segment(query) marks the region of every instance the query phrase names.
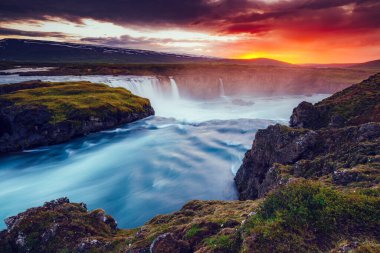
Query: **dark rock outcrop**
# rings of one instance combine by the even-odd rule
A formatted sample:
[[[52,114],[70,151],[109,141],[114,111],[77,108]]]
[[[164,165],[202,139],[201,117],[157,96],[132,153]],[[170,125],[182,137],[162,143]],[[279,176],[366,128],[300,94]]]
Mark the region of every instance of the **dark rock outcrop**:
[[[330,178],[335,185],[350,185],[354,186],[361,184],[374,185],[378,183],[380,174],[378,157],[380,153],[380,74],[373,76],[359,84],[354,85],[314,105],[303,102],[294,110],[290,120],[290,127],[278,125],[270,126],[266,129],[257,132],[252,148],[246,154],[242,165],[238,171],[235,180],[241,200],[261,198],[271,190],[295,178],[314,178],[321,177]]]
[[[312,104],[306,101],[302,102],[295,108],[294,109],[290,119],[290,126],[292,127],[305,128],[321,128],[323,124],[321,120],[321,112]]]
[[[172,214],[157,216],[140,228],[132,229],[118,229],[115,220],[100,209],[88,211],[84,203],[71,203],[66,197],[43,204],[42,207],[32,208],[15,216],[6,219],[7,229],[0,232],[0,252],[12,253],[16,252],[43,253],[66,252],[100,252],[157,253],[216,252],[227,253],[236,251],[231,249],[238,246],[234,244],[237,233],[237,229],[249,215],[250,211],[257,207],[257,203],[250,201],[192,201],[188,203],[180,210]],[[216,238],[208,243],[205,242],[205,238]],[[223,244],[227,237],[229,244]],[[220,243],[217,238],[223,239]]]
[[[267,129],[258,131],[255,138],[252,149],[246,153],[242,165],[237,173],[235,180],[238,188],[240,199],[255,199],[262,196],[262,194],[267,191],[269,177],[273,180],[277,181],[276,177],[273,173],[273,169],[270,171],[274,163],[288,164],[293,163],[302,157],[308,157],[310,152],[317,144],[317,133],[311,130],[304,130],[294,129],[277,124],[278,125],[270,126]]]
[[[120,88],[111,88],[105,85],[93,84],[88,82],[66,83],[46,83],[38,81],[32,81],[23,83],[0,86],[0,153],[17,151],[38,146],[55,144],[70,140],[75,137],[114,127],[121,124],[128,123],[153,115],[154,111],[148,100],[133,95],[127,90]]]
[[[29,209],[24,212],[12,217],[7,218],[5,221],[7,228],[0,236],[0,252],[55,252],[59,249],[65,252],[87,252],[91,249],[97,248],[106,250],[112,248],[106,238],[116,234],[117,230],[115,220],[110,216],[105,214],[103,210],[95,210],[91,212],[87,211],[86,205],[82,203],[70,203],[69,199],[65,198],[61,198],[53,201],[47,202],[41,207],[33,208]]]
[[[293,111],[290,121],[290,126],[292,127],[316,129],[327,127],[341,127],[362,124],[368,122],[380,122],[380,107],[379,103],[380,97],[380,74],[377,74],[358,84],[353,85],[348,88],[336,93],[332,96],[321,101],[313,105],[309,103],[305,102],[300,103]]]

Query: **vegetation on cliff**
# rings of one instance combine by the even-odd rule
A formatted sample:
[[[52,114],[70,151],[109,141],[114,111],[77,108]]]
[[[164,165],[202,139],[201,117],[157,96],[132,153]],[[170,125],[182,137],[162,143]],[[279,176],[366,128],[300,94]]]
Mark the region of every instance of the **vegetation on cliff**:
[[[13,92],[4,94],[0,97],[3,103],[8,102],[17,107],[35,106],[40,107],[46,107],[51,114],[50,123],[55,124],[72,119],[73,112],[79,112],[86,117],[96,117],[103,118],[112,113],[136,113],[143,112],[145,107],[149,106],[149,100],[141,97],[135,96],[129,91],[123,88],[113,88],[103,84],[95,84],[90,82],[82,81],[78,82],[41,83],[38,87],[29,88],[25,87]],[[28,87],[28,82],[22,84]],[[30,82],[31,86],[34,83]]]
[[[87,82],[65,82],[55,83],[36,81],[31,81],[17,84],[1,85],[0,90],[0,152],[14,151],[37,146],[62,142],[76,136],[113,127],[119,124],[131,122],[155,114],[148,100],[137,96],[123,88],[112,88],[106,85]]]
[[[317,129],[325,127],[340,127],[352,125],[359,125],[368,122],[380,122],[380,74],[376,74],[358,84],[353,85],[329,97],[314,105],[304,102],[294,109],[290,122],[290,126],[295,127],[304,127],[313,129]]]
[[[297,180],[268,195],[256,214],[249,219],[242,228],[244,241],[242,252],[327,252],[337,247],[337,242],[342,240],[355,238],[363,243],[367,240],[375,241],[379,239],[380,214],[380,198],[357,193],[343,193],[313,181]]]

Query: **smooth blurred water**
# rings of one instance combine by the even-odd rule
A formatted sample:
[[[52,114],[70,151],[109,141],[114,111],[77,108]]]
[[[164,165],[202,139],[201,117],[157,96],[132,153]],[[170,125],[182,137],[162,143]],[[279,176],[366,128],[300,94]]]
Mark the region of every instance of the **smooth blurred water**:
[[[136,94],[150,98],[158,115],[119,128],[92,134],[63,144],[40,148],[19,153],[0,156],[0,218],[3,219],[49,200],[68,195],[71,201],[87,203],[90,209],[102,208],[115,217],[121,227],[134,227],[142,224],[157,214],[168,213],[179,209],[183,204],[192,199],[213,199],[228,200],[237,198],[233,177],[240,165],[245,152],[250,148],[256,130],[277,122],[286,123],[293,107],[303,100],[316,102],[327,95],[269,97],[263,98],[222,96],[218,99],[211,101],[196,101],[181,98],[180,85],[164,90],[156,77],[96,76],[77,77],[73,76],[59,77],[23,77],[13,76],[0,76],[0,83],[7,83],[37,79],[56,81],[84,79],[128,88]],[[6,227],[1,223],[0,228]]]

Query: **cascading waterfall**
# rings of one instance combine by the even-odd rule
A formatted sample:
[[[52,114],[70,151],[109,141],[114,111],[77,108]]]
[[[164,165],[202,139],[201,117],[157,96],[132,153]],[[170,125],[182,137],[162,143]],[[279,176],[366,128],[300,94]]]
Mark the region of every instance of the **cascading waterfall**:
[[[122,87],[127,89],[131,91],[133,94],[151,99],[162,98],[166,95],[162,86],[162,85],[159,80],[155,77],[130,77],[120,82],[115,82],[112,80],[107,82],[110,86],[117,87]]]
[[[169,77],[170,86],[166,83],[161,82],[157,77],[151,76],[131,76],[125,77],[108,77],[106,81],[100,80],[100,82],[106,83],[113,87],[121,87],[125,88],[129,90],[134,94],[139,96],[144,97],[149,99],[154,109],[157,116],[168,117],[174,117],[178,118],[180,111],[177,110],[177,108],[182,107],[185,102],[180,96],[178,87],[173,77]]]
[[[177,85],[176,82],[173,77],[169,77],[170,81],[171,89],[172,97],[177,100],[180,99],[179,90]]]
[[[219,85],[220,97],[225,97],[224,85],[223,80],[222,78],[219,78]]]

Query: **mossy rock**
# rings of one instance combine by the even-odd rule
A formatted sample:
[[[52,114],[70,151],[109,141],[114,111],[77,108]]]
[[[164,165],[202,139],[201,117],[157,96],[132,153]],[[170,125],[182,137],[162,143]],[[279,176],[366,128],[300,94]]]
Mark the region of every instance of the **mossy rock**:
[[[0,153],[20,150],[33,147],[58,143],[69,140],[74,137],[114,127],[121,124],[135,121],[153,115],[154,111],[150,104],[149,100],[134,95],[129,91],[123,88],[113,88],[103,84],[97,84],[89,82],[60,82],[56,83],[36,81],[31,81],[18,84],[2,85],[0,91]]]
[[[51,115],[50,123],[56,124],[66,120],[75,120],[75,117],[82,116],[83,118],[98,117],[101,119],[107,117],[107,113],[113,113],[134,112],[136,113],[143,112],[146,107],[150,105],[149,100],[134,95],[129,91],[123,88],[115,88],[102,84],[97,84],[85,81],[79,82],[28,82],[19,84],[20,89],[0,95],[0,100],[8,102],[17,107],[33,106],[40,107],[47,107]]]

